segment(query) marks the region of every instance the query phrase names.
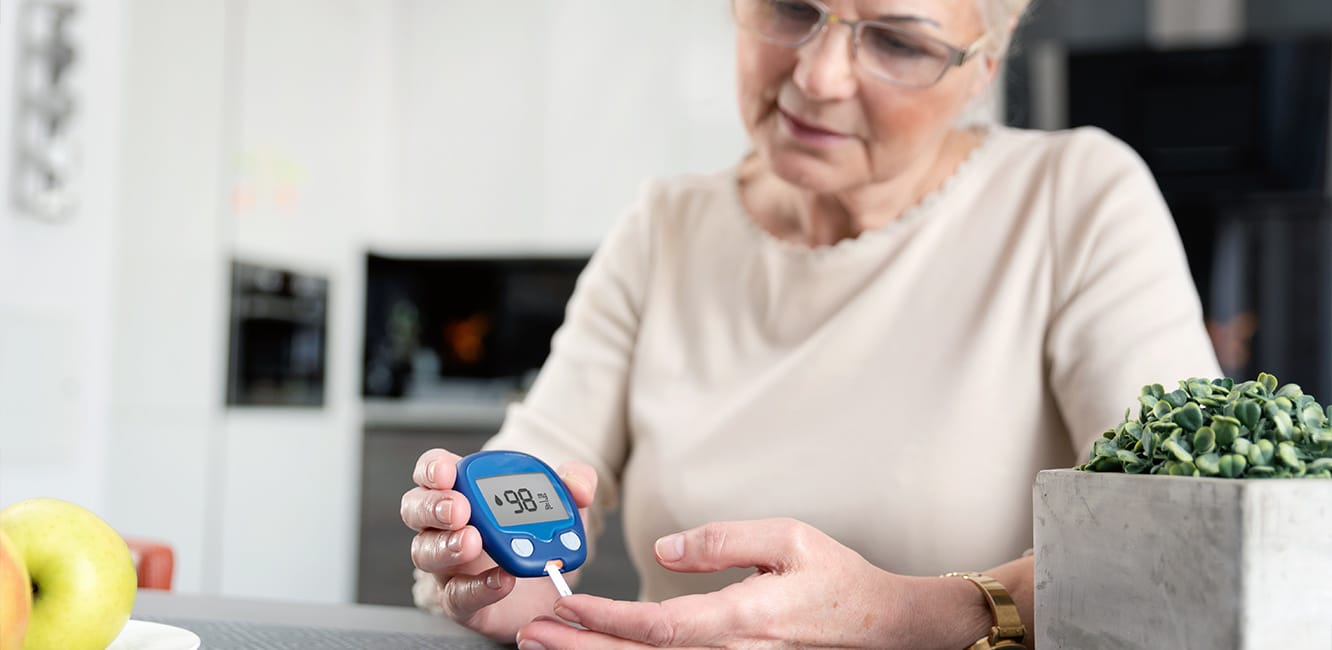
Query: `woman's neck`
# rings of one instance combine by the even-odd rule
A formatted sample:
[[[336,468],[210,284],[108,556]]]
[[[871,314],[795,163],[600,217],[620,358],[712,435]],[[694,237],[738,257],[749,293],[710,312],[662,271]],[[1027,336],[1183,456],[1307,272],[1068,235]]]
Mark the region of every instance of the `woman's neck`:
[[[832,194],[819,194],[792,185],[777,177],[758,157],[752,157],[742,164],[740,172],[742,194],[747,209],[760,226],[778,238],[814,248],[831,245],[883,227],[895,221],[930,193],[938,189],[956,170],[983,138],[982,131],[951,131],[929,160],[892,179]]]

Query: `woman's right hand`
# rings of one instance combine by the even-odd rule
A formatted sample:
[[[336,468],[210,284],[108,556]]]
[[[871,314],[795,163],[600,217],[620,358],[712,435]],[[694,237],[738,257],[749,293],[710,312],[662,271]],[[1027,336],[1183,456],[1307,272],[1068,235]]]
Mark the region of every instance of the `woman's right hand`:
[[[412,474],[416,487],[403,494],[400,516],[407,526],[418,532],[413,541],[411,555],[416,567],[433,575],[437,583],[441,607],[446,615],[463,625],[497,640],[513,643],[517,630],[540,614],[552,614],[558,595],[550,581],[544,579],[518,580],[500,568],[483,552],[480,534],[475,527],[467,525],[471,515],[471,504],[459,493],[453,490],[459,456],[442,449],[432,449],[421,455]],[[596,471],[588,464],[572,462],[560,466],[557,470],[586,521],[586,509],[592,503],[597,482]]]

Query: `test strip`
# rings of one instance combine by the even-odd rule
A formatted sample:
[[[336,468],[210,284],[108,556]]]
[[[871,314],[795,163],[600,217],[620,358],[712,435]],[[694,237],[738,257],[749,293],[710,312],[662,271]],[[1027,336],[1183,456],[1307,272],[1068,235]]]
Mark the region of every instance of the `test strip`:
[[[545,567],[545,571],[550,577],[561,597],[570,596],[572,592],[562,574],[558,565],[554,562],[548,562]]]

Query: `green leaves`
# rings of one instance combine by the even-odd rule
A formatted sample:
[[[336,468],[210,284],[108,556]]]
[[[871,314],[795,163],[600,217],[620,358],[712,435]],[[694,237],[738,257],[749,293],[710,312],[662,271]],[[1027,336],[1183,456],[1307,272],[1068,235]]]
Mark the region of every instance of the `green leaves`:
[[[1328,419],[1324,415],[1323,411],[1316,403],[1305,406],[1300,412],[1299,417],[1300,422],[1306,430],[1313,431],[1319,431],[1324,428]]]
[[[1219,471],[1220,475],[1226,478],[1238,478],[1244,475],[1247,464],[1245,456],[1238,454],[1229,454],[1220,458],[1219,465]]]
[[[1279,444],[1277,448],[1277,456],[1285,466],[1300,472],[1304,471],[1305,465],[1298,457],[1293,443],[1287,441]]]
[[[1294,435],[1294,424],[1289,414],[1285,411],[1273,406],[1269,406],[1269,415],[1281,440],[1291,440]]]
[[[1269,395],[1276,390],[1278,382],[1274,376],[1267,373],[1260,373],[1257,380],[1262,387]]]
[[[1183,390],[1179,390],[1166,394],[1162,399],[1172,407],[1177,408],[1184,406],[1188,401],[1190,397],[1188,393]]]
[[[1221,472],[1220,465],[1220,457],[1215,453],[1207,453],[1197,458],[1195,464],[1200,473],[1204,476],[1215,476]]]
[[[1259,421],[1262,414],[1262,410],[1257,401],[1250,399],[1241,399],[1235,406],[1235,415],[1242,425],[1251,432],[1257,430]]]
[[[1218,415],[1213,417],[1211,427],[1214,431],[1215,443],[1222,447],[1231,447],[1240,434],[1240,421],[1231,417]]]
[[[1143,386],[1138,397],[1138,417],[1127,411],[1123,422],[1108,431],[1093,446],[1087,462],[1077,468],[1086,471],[1228,478],[1332,478],[1332,403],[1325,408],[1296,384],[1280,385],[1274,376],[1262,372],[1256,380],[1239,383],[1230,378],[1206,379],[1193,378],[1178,382],[1179,389],[1167,392],[1159,383]]]
[[[1195,453],[1204,454],[1212,452],[1216,446],[1216,436],[1212,428],[1204,426],[1198,429],[1193,438],[1193,448]]]
[[[1269,439],[1263,439],[1252,445],[1249,452],[1248,458],[1250,463],[1259,467],[1271,465],[1275,452],[1275,446]]]
[[[1197,403],[1187,403],[1181,405],[1174,414],[1173,421],[1185,430],[1190,432],[1195,431],[1203,425],[1204,417],[1201,409]]]
[[[1167,451],[1177,460],[1183,462],[1192,462],[1194,459],[1190,452],[1183,447],[1179,442],[1172,438],[1165,441],[1164,446]]]

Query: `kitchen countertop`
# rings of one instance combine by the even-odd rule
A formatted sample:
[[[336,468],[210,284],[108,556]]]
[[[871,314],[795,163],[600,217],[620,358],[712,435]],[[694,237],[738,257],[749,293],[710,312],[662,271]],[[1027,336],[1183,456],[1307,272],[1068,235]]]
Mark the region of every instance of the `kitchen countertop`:
[[[364,398],[362,409],[364,428],[368,430],[424,430],[457,429],[482,430],[492,433],[497,432],[503,421],[507,407],[511,400],[483,398],[442,397],[393,399],[387,398]]]
[[[241,599],[139,590],[134,606],[133,618],[140,621],[157,621],[192,631],[200,637],[204,647],[329,647],[335,643],[340,647],[429,647],[477,649],[503,647],[443,617],[431,615],[413,608],[342,604],[317,604]]]

